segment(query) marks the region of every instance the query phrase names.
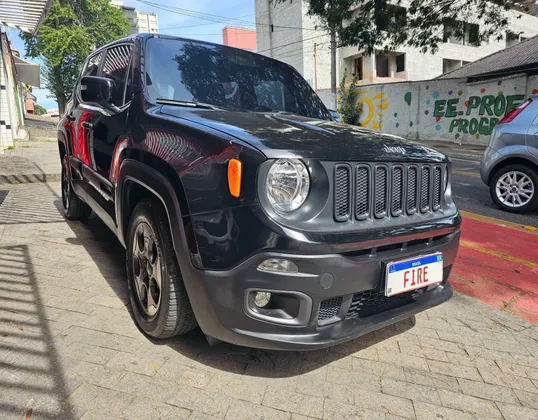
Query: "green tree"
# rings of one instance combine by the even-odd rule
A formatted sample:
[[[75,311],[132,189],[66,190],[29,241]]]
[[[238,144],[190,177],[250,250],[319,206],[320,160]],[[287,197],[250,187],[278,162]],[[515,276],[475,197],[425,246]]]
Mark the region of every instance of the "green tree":
[[[359,73],[355,74],[350,84],[346,86],[348,74],[347,67],[344,71],[344,74],[340,84],[337,101],[338,101],[338,106],[337,111],[342,117],[343,122],[352,125],[359,125],[360,113],[362,110],[362,104],[355,105],[356,99],[356,88],[359,82]]]
[[[36,34],[22,33],[21,38],[25,41],[26,56],[33,58],[39,58],[43,59],[42,73],[46,88],[50,90],[57,101],[60,113],[64,112],[66,103],[71,96],[80,69],[85,59],[91,51],[105,44],[128,34],[130,27],[121,10],[111,6],[109,0],[53,0],[50,11]]]
[[[34,107],[34,111],[35,115],[43,115],[47,113],[47,110],[45,108],[38,104],[35,104]]]
[[[508,23],[508,11],[512,9],[526,11],[526,6],[519,5],[523,1],[503,0],[410,0],[407,9],[398,6],[399,2],[391,2],[387,0],[307,0],[309,15],[319,18],[320,26],[328,31],[337,33],[337,46],[357,46],[359,50],[371,53],[376,50],[394,50],[402,46],[414,47],[424,53],[437,51],[448,29],[451,37],[460,39],[468,32],[468,42],[478,45],[491,39],[501,40],[505,36]],[[469,25],[478,22],[479,26]]]

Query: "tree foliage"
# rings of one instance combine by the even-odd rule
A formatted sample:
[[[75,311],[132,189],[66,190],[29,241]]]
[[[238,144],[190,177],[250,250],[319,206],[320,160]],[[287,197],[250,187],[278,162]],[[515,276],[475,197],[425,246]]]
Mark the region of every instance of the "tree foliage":
[[[336,31],[339,46],[357,46],[359,51],[370,53],[376,50],[394,50],[401,46],[414,47],[425,53],[436,51],[444,36],[444,28],[450,28],[451,37],[462,39],[471,28],[471,36],[468,42],[477,45],[492,39],[501,40],[505,35],[509,19],[509,9],[525,10],[518,1],[504,0],[410,0],[405,2],[384,0],[307,0],[309,15],[319,18],[320,26],[330,31]],[[478,23],[479,27],[469,26],[473,23]],[[279,3],[286,0],[274,0]],[[407,9],[403,9],[404,3]],[[516,12],[515,17],[519,16]]]
[[[57,101],[60,112],[64,111],[65,103],[72,93],[81,66],[91,51],[105,44],[128,34],[129,30],[129,25],[121,10],[111,6],[108,0],[53,0],[50,11],[45,20],[35,35],[27,33],[21,33],[21,38],[25,41],[26,56],[33,58],[39,58],[43,59],[42,73],[46,88],[50,90]]]
[[[338,101],[338,106],[337,111],[342,117],[343,122],[353,125],[359,125],[360,113],[362,110],[362,104],[356,105],[356,88],[358,85],[360,78],[358,73],[353,76],[351,83],[347,84],[348,71],[346,67],[342,80],[341,81],[337,99]]]
[[[34,111],[35,115],[43,115],[47,113],[47,110],[42,106],[38,104],[34,104]]]

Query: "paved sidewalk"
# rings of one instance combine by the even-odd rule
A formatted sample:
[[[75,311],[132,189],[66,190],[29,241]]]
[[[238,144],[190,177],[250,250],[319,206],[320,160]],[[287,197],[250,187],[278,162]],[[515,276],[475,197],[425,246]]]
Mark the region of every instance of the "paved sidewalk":
[[[0,184],[13,184],[43,182],[52,182],[61,180],[61,165],[59,157],[57,141],[17,141],[13,150],[5,150],[4,154],[0,154]]]
[[[462,295],[417,317],[327,350],[303,353],[264,351],[228,345],[209,347],[200,331],[165,342],[153,343],[139,332],[130,316],[124,270],[124,251],[114,237],[98,219],[93,217],[86,223],[66,222],[62,216],[59,183],[0,186],[0,264],[0,419],[21,419],[31,413],[31,419],[265,419],[366,419],[371,420],[498,419],[513,420],[538,419],[538,327]]]

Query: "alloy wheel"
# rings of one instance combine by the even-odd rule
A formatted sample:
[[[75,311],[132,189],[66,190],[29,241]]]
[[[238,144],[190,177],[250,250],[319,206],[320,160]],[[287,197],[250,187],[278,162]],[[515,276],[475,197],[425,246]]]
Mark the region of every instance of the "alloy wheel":
[[[133,239],[132,256],[133,272],[138,299],[140,306],[148,317],[153,317],[157,312],[160,306],[161,301],[162,279],[162,273],[161,258],[155,240],[155,234],[147,223],[143,222],[138,225]]]
[[[531,178],[525,173],[518,171],[511,171],[502,175],[497,181],[495,191],[497,197],[501,203],[509,207],[518,208],[527,205],[533,198],[535,191],[535,187]]]

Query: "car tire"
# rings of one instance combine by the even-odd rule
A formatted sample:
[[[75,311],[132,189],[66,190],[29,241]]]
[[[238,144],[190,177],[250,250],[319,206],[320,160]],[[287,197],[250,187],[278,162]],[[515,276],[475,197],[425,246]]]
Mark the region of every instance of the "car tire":
[[[163,339],[184,334],[196,328],[197,324],[184,284],[173,246],[169,227],[167,214],[159,201],[152,199],[146,199],[137,204],[132,214],[128,229],[127,258],[126,258],[129,294],[134,317],[140,329],[147,335],[157,339]]]
[[[499,169],[493,176],[489,185],[491,197],[497,206],[502,209],[509,212],[521,214],[535,212],[538,208],[538,172],[530,166],[522,164],[512,164]],[[509,197],[510,194],[501,197],[508,192],[514,193]],[[525,189],[521,190],[523,184]],[[516,177],[515,183],[514,176]]]
[[[70,220],[85,220],[90,216],[92,209],[76,195],[74,191],[73,191],[67,157],[65,155],[62,160],[62,175],[61,180],[62,198],[62,202],[64,209],[65,217]]]

